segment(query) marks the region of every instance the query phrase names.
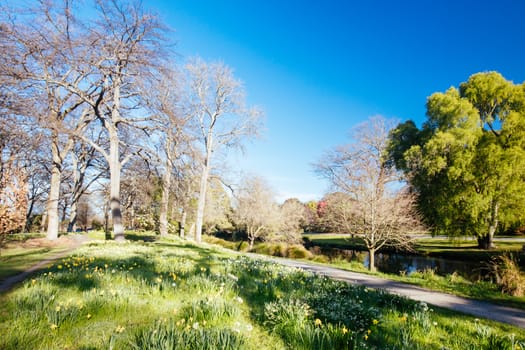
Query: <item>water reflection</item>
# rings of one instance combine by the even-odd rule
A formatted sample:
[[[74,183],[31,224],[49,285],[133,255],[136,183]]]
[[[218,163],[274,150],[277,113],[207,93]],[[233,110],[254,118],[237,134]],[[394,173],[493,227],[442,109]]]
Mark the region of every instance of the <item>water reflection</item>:
[[[437,274],[443,276],[456,273],[467,278],[477,280],[480,276],[482,266],[480,262],[475,263],[473,262],[457,261],[440,258],[419,256],[412,255],[376,253],[376,268],[381,272],[397,274],[405,274],[409,275],[417,271],[423,271],[427,269],[431,269]],[[364,265],[368,268],[369,264],[368,254],[364,253],[366,256],[364,260]]]
[[[377,270],[381,272],[401,275],[402,274],[409,275],[417,271],[423,271],[427,269],[432,269],[436,274],[444,276],[455,273],[472,280],[478,280],[482,275],[483,263],[479,262],[458,261],[439,258],[396,253],[376,253],[375,262]],[[369,260],[368,253],[360,251],[339,249],[335,248],[323,248],[321,253],[333,257],[339,257],[349,261],[357,261],[362,263],[367,269],[369,265]]]

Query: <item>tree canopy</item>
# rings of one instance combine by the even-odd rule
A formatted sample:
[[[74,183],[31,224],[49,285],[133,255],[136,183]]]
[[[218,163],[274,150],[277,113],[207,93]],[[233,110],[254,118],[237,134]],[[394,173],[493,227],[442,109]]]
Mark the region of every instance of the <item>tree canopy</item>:
[[[412,121],[400,124],[391,132],[389,150],[391,160],[409,176],[411,188],[418,194],[418,205],[426,221],[436,234],[477,236],[480,247],[491,248],[495,232],[514,228],[524,223],[525,192],[525,85],[514,84],[495,71],[473,74],[467,81],[460,84],[459,88],[452,87],[446,91],[432,94],[427,100],[427,119],[420,130]]]

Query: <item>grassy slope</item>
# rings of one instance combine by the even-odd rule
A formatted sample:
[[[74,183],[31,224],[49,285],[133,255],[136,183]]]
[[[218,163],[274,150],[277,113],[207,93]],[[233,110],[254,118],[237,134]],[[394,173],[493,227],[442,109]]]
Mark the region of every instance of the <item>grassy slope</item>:
[[[30,249],[26,248],[13,248],[2,252],[2,256],[0,258],[0,282],[11,276],[18,274],[41,261],[54,255],[64,250],[66,248],[34,248]]]
[[[95,243],[83,248],[73,257],[61,261],[12,292],[0,298],[0,349],[93,349],[156,348],[161,334],[172,340],[178,337],[189,344],[187,348],[199,348],[198,339],[205,339],[208,344],[229,344],[236,348],[256,349],[309,348],[333,348],[349,341],[360,349],[387,348],[438,349],[444,346],[450,349],[463,349],[466,343],[472,348],[489,349],[491,344],[510,345],[510,334],[525,342],[525,330],[439,310],[430,311],[426,307],[401,298],[318,278],[296,270],[239,258],[232,253],[221,249],[169,240],[149,243]]]
[[[60,239],[52,244],[43,239],[43,235],[37,234],[18,234],[16,235],[11,235],[8,240],[6,246],[1,249],[0,254],[0,282],[11,276],[21,273],[35,264],[67,249],[70,242],[66,239]]]

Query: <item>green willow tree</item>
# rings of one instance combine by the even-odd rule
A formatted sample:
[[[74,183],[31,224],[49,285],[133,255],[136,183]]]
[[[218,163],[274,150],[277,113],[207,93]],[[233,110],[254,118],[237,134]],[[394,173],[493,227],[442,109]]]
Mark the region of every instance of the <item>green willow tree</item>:
[[[515,227],[524,223],[525,195],[525,85],[517,85],[507,80],[497,72],[486,72],[473,75],[457,89],[453,87],[443,93],[436,93],[430,96],[427,102],[427,120],[420,131],[411,120],[401,124],[391,133],[390,156],[395,165],[409,175],[411,187],[418,193],[418,204],[427,224],[433,227],[434,233],[452,236],[477,236],[479,248],[489,249],[493,247],[493,236],[499,231]]]

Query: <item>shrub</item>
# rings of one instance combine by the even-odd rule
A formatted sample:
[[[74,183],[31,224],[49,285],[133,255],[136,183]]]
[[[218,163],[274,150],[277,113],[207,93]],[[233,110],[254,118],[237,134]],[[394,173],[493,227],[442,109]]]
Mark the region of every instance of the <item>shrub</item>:
[[[203,239],[206,243],[215,244],[219,245],[225,248],[235,250],[237,249],[237,244],[238,243],[229,241],[213,236],[207,235],[203,235]]]
[[[287,254],[288,257],[294,259],[303,259],[310,258],[312,255],[305,247],[299,244],[298,244],[288,247]]]
[[[437,279],[437,277],[436,270],[432,268],[426,268],[422,270],[418,270],[412,273],[410,276],[415,278],[419,278],[428,281],[433,281]]]
[[[496,258],[492,263],[492,270],[495,275],[497,283],[503,293],[520,297],[525,294],[525,276],[521,271],[515,257],[509,254],[505,254]]]
[[[328,257],[324,255],[313,255],[309,258],[313,261],[320,263],[329,263],[330,261]]]
[[[257,253],[266,255],[282,257],[286,257],[288,248],[287,244],[279,242],[279,243],[266,242],[258,245],[254,247],[254,251]]]
[[[247,252],[249,249],[249,243],[245,241],[242,241],[238,244],[237,249],[237,250],[243,252]]]

